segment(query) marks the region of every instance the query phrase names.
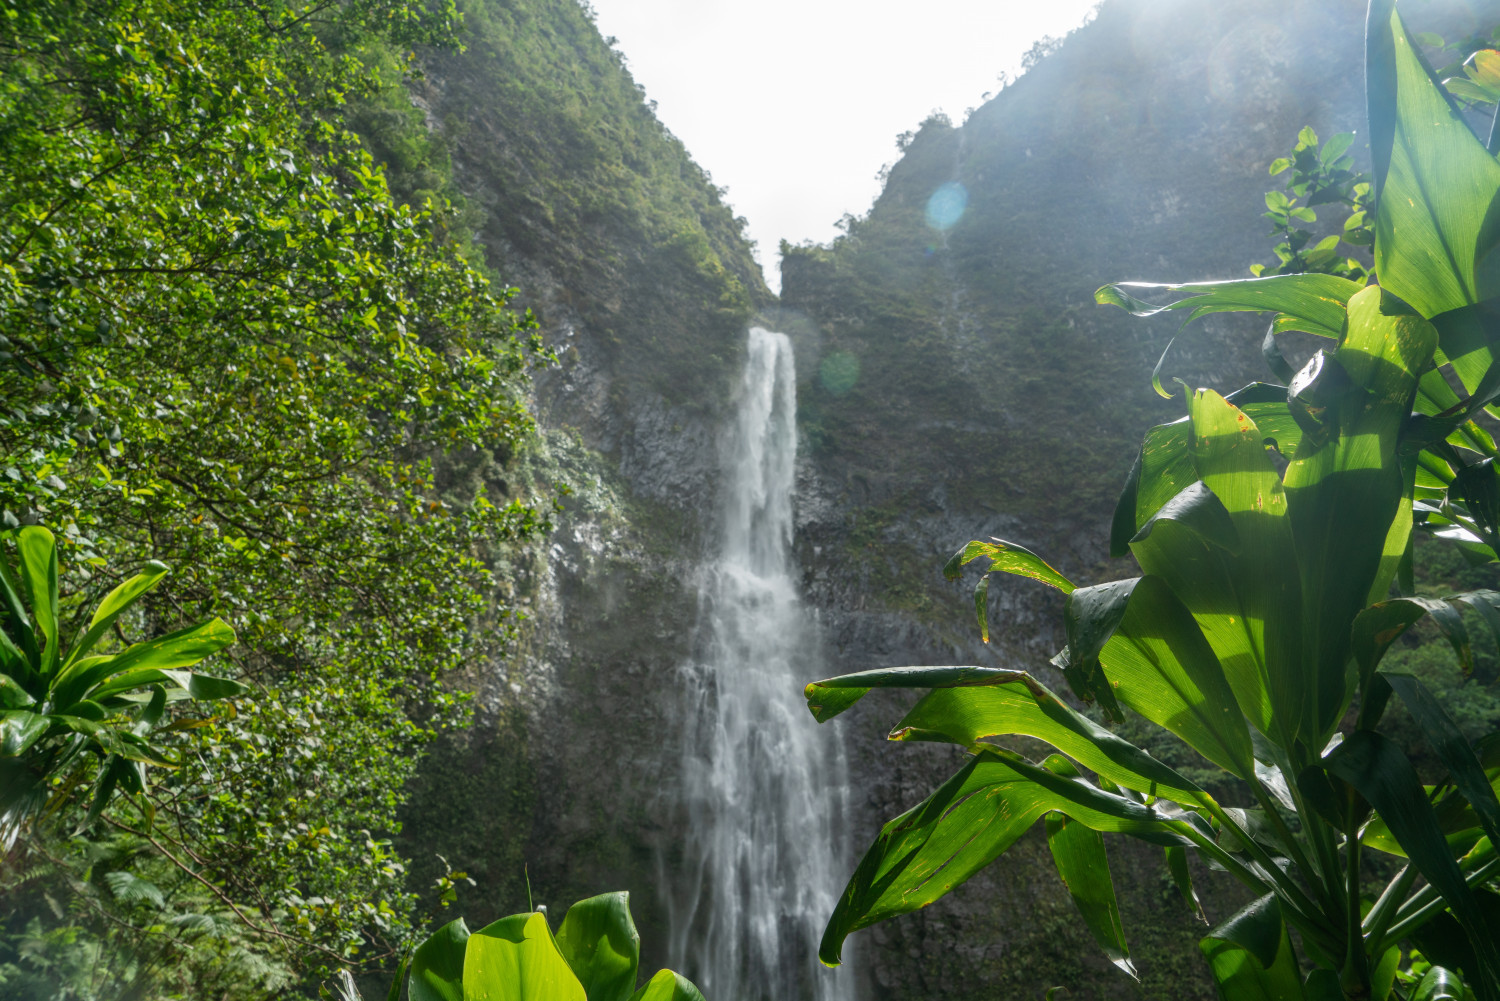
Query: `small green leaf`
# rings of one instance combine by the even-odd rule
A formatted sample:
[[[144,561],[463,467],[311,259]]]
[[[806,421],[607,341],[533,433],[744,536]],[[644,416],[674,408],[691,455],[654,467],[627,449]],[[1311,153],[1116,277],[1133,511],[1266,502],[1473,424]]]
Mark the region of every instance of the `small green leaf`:
[[[974,593],[974,604],[983,643],[989,643],[989,631],[987,617],[987,603],[990,575],[985,573],[977,583]]]
[[[950,580],[958,579],[960,567],[979,558],[987,558],[990,562],[989,572],[998,571],[1031,578],[1050,585],[1068,594],[1076,586],[1030,550],[1017,544],[994,538],[991,542],[971,541],[958,551],[945,565],[944,574]]]
[[[1458,975],[1440,966],[1433,966],[1423,976],[1410,995],[1411,1001],[1464,1001],[1468,996]]]

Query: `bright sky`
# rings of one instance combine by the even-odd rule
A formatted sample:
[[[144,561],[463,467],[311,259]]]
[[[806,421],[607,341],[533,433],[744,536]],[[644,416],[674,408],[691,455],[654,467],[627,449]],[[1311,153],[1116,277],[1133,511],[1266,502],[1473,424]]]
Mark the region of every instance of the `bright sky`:
[[[896,135],[915,128],[932,110],[944,110],[957,124],[986,92],[997,91],[1000,73],[1019,74],[1023,54],[1043,35],[1061,36],[1084,21],[1099,0],[592,0],[601,34],[616,37],[634,78],[658,104],[658,115],[728,195],[737,214],[745,216],[772,286],[780,286],[776,269],[779,240],[827,242],[837,234],[834,225],[845,213],[864,214],[878,192],[877,171],[897,158]]]

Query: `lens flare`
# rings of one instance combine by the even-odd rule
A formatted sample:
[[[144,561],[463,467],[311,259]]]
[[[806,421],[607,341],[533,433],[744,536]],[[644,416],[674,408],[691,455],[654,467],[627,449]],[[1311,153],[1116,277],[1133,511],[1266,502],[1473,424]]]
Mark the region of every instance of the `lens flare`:
[[[839,350],[828,354],[822,361],[819,368],[819,379],[825,389],[836,396],[845,394],[857,383],[860,372],[860,364],[858,358],[848,351]]]
[[[968,202],[968,193],[964,185],[958,182],[949,182],[939,187],[930,197],[925,210],[925,219],[929,226],[940,231],[946,231],[956,224],[965,212]]]

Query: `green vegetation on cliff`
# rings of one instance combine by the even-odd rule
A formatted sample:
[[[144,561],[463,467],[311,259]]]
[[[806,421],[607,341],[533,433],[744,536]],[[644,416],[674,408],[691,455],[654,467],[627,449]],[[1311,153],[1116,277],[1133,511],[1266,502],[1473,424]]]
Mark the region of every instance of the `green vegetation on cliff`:
[[[422,747],[469,712],[441,678],[502,648],[512,616],[491,569],[507,547],[546,528],[538,497],[508,496],[503,463],[531,434],[526,373],[541,344],[473,261],[462,220],[439,203],[402,203],[347,123],[377,117],[417,45],[452,44],[459,17],[452,6],[376,0],[324,5],[100,0],[88,3],[9,3],[0,13],[0,508],[4,534],[41,522],[59,536],[62,631],[70,635],[101,596],[154,558],[179,570],[113,625],[123,643],[152,639],[214,614],[232,625],[240,640],[212,663],[253,689],[221,711],[141,706],[142,720],[170,713],[156,780],[88,821],[61,806],[95,774],[66,775],[44,820],[3,859],[0,971],[8,996],[257,997],[311,983],[334,964],[382,963],[410,938],[418,915],[403,863],[387,842]],[[396,175],[411,199],[448,189],[440,160],[398,128],[381,137],[411,154]]]
[[[771,299],[743,236],[743,227],[712,182],[662,124],[625,67],[623,56],[600,37],[585,7],[567,0],[528,4],[515,0],[470,0],[463,4],[467,48],[463,53],[431,52],[422,57],[427,77],[414,89],[434,132],[451,149],[462,188],[481,215],[480,234],[493,263],[522,285],[522,298],[552,331],[575,326],[614,381],[617,405],[644,391],[709,408],[735,366],[746,321]]]

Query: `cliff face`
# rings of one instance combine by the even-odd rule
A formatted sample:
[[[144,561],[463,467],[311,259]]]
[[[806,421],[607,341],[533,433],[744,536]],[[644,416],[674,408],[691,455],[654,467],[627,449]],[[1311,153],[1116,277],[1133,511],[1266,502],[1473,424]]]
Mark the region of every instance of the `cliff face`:
[[[605,889],[630,889],[650,969],[663,962],[665,912],[656,887],[659,850],[681,837],[656,791],[675,779],[678,669],[689,653],[719,485],[718,439],[750,320],[758,313],[794,338],[801,383],[797,556],[828,645],[828,674],[902,663],[997,663],[1029,669],[1061,688],[1046,660],[1060,645],[1060,604],[1041,589],[998,580],[992,592],[993,645],[979,644],[967,588],[941,580],[942,561],[965,540],[997,535],[1029,546],[1077,580],[1127,573],[1104,559],[1109,512],[1142,433],[1182,408],[1151,393],[1150,372],[1176,321],[1142,321],[1093,304],[1092,291],[1106,281],[1239,277],[1270,256],[1261,214],[1267,167],[1308,123],[1322,135],[1363,128],[1362,15],[1360,0],[1107,0],[1095,21],[958,127],[931,121],[910,141],[873,210],[833,246],[786,249],[780,304],[768,294],[729,207],[667,132],[575,0],[466,0],[473,36],[464,54],[427,54],[412,99],[450,154],[491,265],[533,311],[563,363],[537,380],[541,442],[513,465],[514,488],[544,492],[570,484],[554,539],[517,572],[534,612],[513,659],[472,670],[481,724],[444,745],[424,767],[403,838],[424,887],[443,856],[481,881],[459,904],[472,923],[525,907],[524,865],[536,898],[556,908]],[[1191,923],[1154,850],[1123,845],[1111,855],[1141,985],[1106,964],[1080,927],[1040,837],[1033,834],[996,866],[930,909],[856,935],[865,998],[1012,999],[1062,983],[1083,998],[1209,997]],[[903,700],[872,697],[834,723],[850,747],[858,846],[958,767],[956,751],[884,742]],[[1165,375],[1227,391],[1262,375],[1259,323],[1224,317],[1179,342]],[[1417,27],[1451,34],[1500,21],[1500,5],[1432,2],[1409,12]],[[964,190],[963,212],[944,230],[927,220],[933,193]],[[1217,919],[1239,904],[1209,888],[1204,899]]]
[[[675,674],[688,655],[697,607],[697,576],[717,499],[718,441],[752,315],[772,301],[735,217],[709,179],[659,122],[622,65],[575,0],[470,0],[461,4],[471,36],[463,53],[427,53],[411,97],[450,159],[490,266],[532,312],[561,362],[535,383],[540,441],[511,463],[510,486],[561,500],[558,527],[548,544],[512,570],[531,614],[514,655],[502,664],[476,665],[463,682],[476,692],[480,710],[476,728],[443,744],[427,763],[408,812],[403,842],[415,863],[414,885],[425,888],[442,869],[439,854],[480,882],[459,901],[470,924],[527,908],[527,871],[534,898],[557,910],[594,893],[628,888],[651,964],[663,965],[664,909],[656,900],[656,848],[678,836],[660,816],[659,784],[670,779],[667,750],[677,729]]]
[[[1363,132],[1363,3],[1353,0],[1110,0],[1089,25],[957,127],[931,120],[913,137],[870,213],[830,247],[783,247],[782,323],[798,333],[805,451],[800,501],[799,557],[830,641],[833,672],[921,662],[1022,667],[1065,690],[1047,660],[1061,645],[1061,600],[1049,589],[1012,577],[991,581],[992,645],[979,643],[968,583],[947,585],[939,573],[946,558],[970,538],[998,536],[1029,547],[1077,581],[1129,576],[1133,564],[1106,560],[1108,516],[1141,437],[1150,425],[1181,416],[1182,401],[1158,399],[1149,385],[1152,368],[1181,319],[1140,320],[1093,302],[1094,289],[1114,280],[1173,281],[1249,277],[1249,264],[1272,259],[1263,202],[1269,162],[1290,148],[1300,128]],[[861,955],[885,997],[1033,998],[1055,983],[1086,997],[1212,997],[1196,956],[1194,927],[1167,881],[1157,851],[1122,845],[1111,854],[1141,985],[1105,965],[1073,919],[1038,833],[939,905],[868,931]],[[956,756],[882,739],[909,699],[864,702],[843,721],[865,832],[914,804],[959,765]],[[1228,315],[1201,322],[1176,344],[1163,375],[1227,391],[1269,375],[1259,353],[1264,322]],[[1500,20],[1496,5],[1434,3],[1406,11],[1415,28],[1454,37]],[[1241,901],[1212,889],[1204,901],[1217,921]]]

